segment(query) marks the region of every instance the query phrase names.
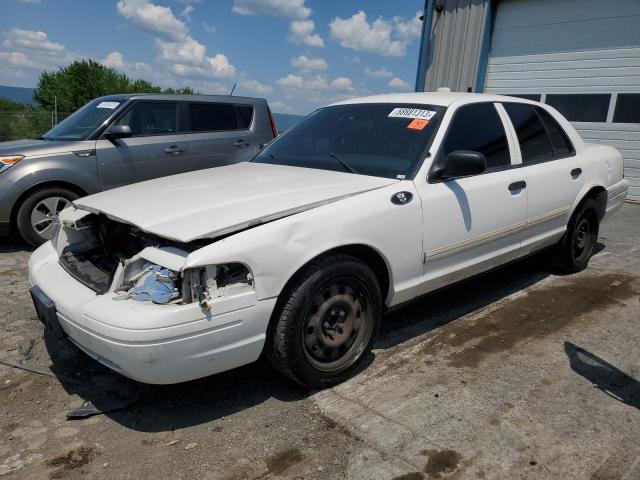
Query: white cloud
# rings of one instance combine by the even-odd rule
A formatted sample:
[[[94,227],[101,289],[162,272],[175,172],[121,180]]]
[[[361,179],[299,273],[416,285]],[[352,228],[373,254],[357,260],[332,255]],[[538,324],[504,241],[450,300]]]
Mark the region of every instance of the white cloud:
[[[155,43],[159,53],[159,59],[167,63],[171,72],[181,77],[195,76],[205,78],[233,78],[237,71],[225,55],[219,53],[213,56],[207,56],[207,48],[191,36],[185,23],[177,19],[170,8],[156,5],[149,0],[119,0],[117,7],[120,14],[133,24],[141,27],[155,37]],[[190,4],[182,11],[190,14],[193,9]]]
[[[292,108],[287,104],[283,102],[279,101],[275,101],[273,102],[269,102],[270,107],[274,110],[279,110],[283,111],[288,112],[292,111]]]
[[[311,77],[306,79],[301,76],[293,74],[289,74],[285,77],[283,77],[276,81],[276,85],[287,88],[291,88],[303,90],[324,90],[328,88],[328,84],[326,78],[319,76]]]
[[[191,19],[191,14],[194,10],[194,7],[191,5],[187,5],[180,13],[180,15],[190,21]]]
[[[46,33],[42,31],[33,31],[16,28],[12,28],[7,32],[5,32],[3,46],[8,47],[19,47],[31,50],[36,50],[52,52],[61,52],[65,50],[63,45],[49,40]]]
[[[364,11],[360,11],[349,18],[345,19],[337,17],[332,20],[329,24],[332,38],[336,40],[345,48],[349,48],[358,51],[364,51],[381,54],[387,56],[405,56],[408,43],[406,39],[398,40],[393,38],[394,26],[383,18],[379,18],[370,23],[367,19],[367,15]]]
[[[377,70],[370,70],[369,68],[365,68],[365,74],[370,77],[379,78],[389,78],[393,77],[393,72],[386,69],[386,68],[383,67]]]
[[[270,93],[273,91],[273,87],[269,85],[260,82],[256,80],[245,79],[239,82],[239,84],[242,88],[254,93],[261,95],[265,95]]]
[[[419,17],[422,15],[423,11],[417,11],[415,15],[409,20],[405,21],[400,17],[397,16],[392,18],[395,33],[397,37],[406,39],[419,38],[422,32],[422,22]]]
[[[0,52],[0,65],[6,63],[15,67],[20,67],[37,69],[42,67],[39,63],[34,62],[27,58],[25,54],[21,52],[9,52],[11,53]]]
[[[106,66],[112,67],[116,69],[121,68],[125,65],[123,55],[119,52],[115,51],[109,53],[105,58],[99,61],[101,63]]]
[[[188,29],[185,23],[175,17],[170,7],[156,5],[147,0],[119,0],[117,4],[117,9],[120,14],[131,23],[156,36],[169,41],[179,41],[184,39],[188,33]]]
[[[276,16],[295,19],[303,19],[309,17],[312,13],[311,9],[305,6],[305,0],[234,0],[233,7],[234,12],[244,15],[263,15]]]
[[[41,0],[18,0],[22,3],[36,4],[40,4],[41,2]]]
[[[410,88],[410,87],[409,83],[398,77],[395,77],[389,81],[388,86],[393,88],[400,89],[406,89]]]
[[[294,43],[300,44],[301,43],[309,46],[318,47],[324,47],[324,41],[315,31],[315,23],[311,20],[295,20],[291,22],[290,28],[291,34],[288,39]]]
[[[322,58],[310,58],[304,55],[299,56],[299,57],[291,59],[291,64],[295,67],[302,70],[327,70],[328,66],[327,62]]]
[[[202,28],[208,33],[215,33],[216,31],[216,27],[207,23],[204,21],[202,21],[201,24]]]
[[[356,56],[345,56],[343,57],[344,61],[348,64],[360,64],[361,62],[361,60],[359,56],[355,55]]]
[[[205,61],[206,53],[206,47],[188,35],[183,41],[177,42],[166,42],[160,39],[156,39],[156,45],[158,48],[160,58],[168,62],[177,63],[185,63],[195,65],[201,64]]]
[[[338,77],[331,82],[331,86],[335,89],[342,90],[352,90],[353,88],[352,80],[346,77]]]

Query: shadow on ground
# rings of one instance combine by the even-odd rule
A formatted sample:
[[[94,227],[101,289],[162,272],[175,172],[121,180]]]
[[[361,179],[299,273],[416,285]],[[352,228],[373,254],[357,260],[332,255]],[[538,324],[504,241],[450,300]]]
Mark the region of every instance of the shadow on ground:
[[[227,372],[206,378],[177,385],[159,386],[143,385],[120,376],[87,357],[66,340],[58,340],[45,336],[45,344],[53,362],[52,369],[67,392],[91,401],[99,409],[129,398],[136,400],[134,404],[122,410],[104,413],[127,428],[147,432],[169,431],[212,421],[257,405],[271,398],[291,402],[303,400],[313,392],[298,386],[280,376],[264,360]],[[374,349],[386,350],[457,319],[536,283],[550,275],[545,255],[537,255],[422,298],[385,316],[381,333]],[[375,354],[371,354],[362,365],[363,370],[374,361]]]
[[[564,348],[569,360],[571,369],[575,372],[583,377],[590,382],[597,388],[609,396],[619,401],[640,410],[640,382],[620,370],[603,359],[577,346],[570,342],[565,342]]]

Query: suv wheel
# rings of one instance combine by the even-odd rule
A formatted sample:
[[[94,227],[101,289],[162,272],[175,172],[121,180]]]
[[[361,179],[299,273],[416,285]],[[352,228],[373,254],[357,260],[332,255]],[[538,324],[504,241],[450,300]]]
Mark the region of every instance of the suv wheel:
[[[382,305],[380,289],[374,273],[358,259],[344,254],[330,254],[312,262],[301,271],[279,299],[267,337],[266,354],[273,366],[286,376],[307,387],[323,387],[338,383],[349,377],[370,351],[380,326]]]
[[[30,194],[22,203],[17,211],[16,220],[16,225],[20,234],[26,241],[35,246],[41,245],[51,238],[54,229],[53,225],[57,218],[60,211],[70,205],[72,201],[80,197],[74,192],[64,188],[50,187],[46,187]]]
[[[579,205],[570,220],[566,231],[560,242],[556,247],[554,258],[554,264],[562,271],[568,273],[574,273],[582,270],[587,267],[590,258],[593,252],[598,237],[599,229],[599,219],[597,211],[597,203],[591,198],[587,198]]]

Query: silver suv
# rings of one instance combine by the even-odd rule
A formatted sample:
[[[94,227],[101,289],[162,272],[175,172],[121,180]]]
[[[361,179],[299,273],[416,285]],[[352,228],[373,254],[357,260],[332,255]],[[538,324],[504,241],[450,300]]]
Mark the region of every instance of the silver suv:
[[[277,135],[276,124],[265,99],[227,96],[131,94],[105,96],[91,101],[38,139],[0,143],[0,235],[7,235],[14,228],[31,244],[38,245],[50,238],[58,212],[76,198],[120,186],[159,177],[246,161]],[[131,208],[144,208],[144,198],[141,203]]]

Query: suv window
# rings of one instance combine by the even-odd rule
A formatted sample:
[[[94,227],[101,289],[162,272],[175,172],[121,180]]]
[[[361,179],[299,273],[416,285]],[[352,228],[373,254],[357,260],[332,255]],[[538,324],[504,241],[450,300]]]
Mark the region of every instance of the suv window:
[[[162,135],[175,134],[178,130],[177,122],[178,116],[178,104],[175,102],[145,102],[135,102],[115,124],[120,125],[127,125],[131,128],[132,136],[136,137],[143,136]]]
[[[503,125],[494,105],[490,102],[463,106],[456,112],[448,130],[441,149],[442,160],[450,153],[457,150],[469,150],[483,153],[487,160],[487,169],[511,165],[508,145]]]
[[[536,110],[544,124],[550,137],[555,157],[556,158],[561,158],[573,155],[575,151],[566,133],[550,113],[539,107],[535,107]]]
[[[554,158],[553,150],[546,130],[540,118],[532,105],[508,103],[503,105],[510,118],[516,132],[521,152],[523,163],[530,163],[542,161]]]
[[[253,113],[252,106],[215,103],[188,103],[189,108],[190,132],[225,131],[244,129],[248,129],[250,125]]]

